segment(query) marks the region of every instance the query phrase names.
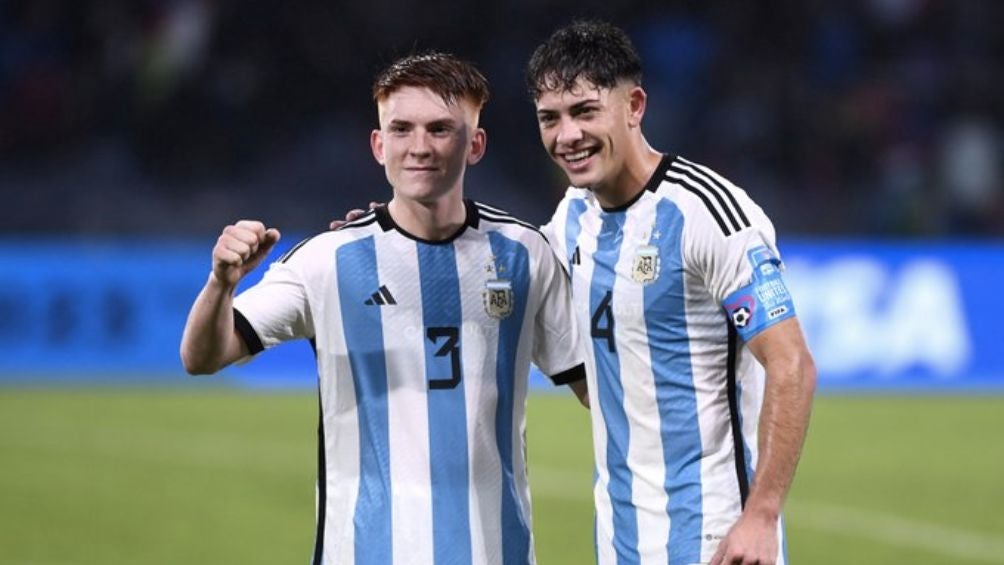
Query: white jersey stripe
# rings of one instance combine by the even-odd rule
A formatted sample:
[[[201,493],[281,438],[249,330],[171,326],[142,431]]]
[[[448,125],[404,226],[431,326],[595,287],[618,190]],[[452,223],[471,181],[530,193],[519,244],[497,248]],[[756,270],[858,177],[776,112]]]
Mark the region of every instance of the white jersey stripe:
[[[491,565],[502,565],[502,541],[501,508],[502,477],[500,457],[497,451],[478,448],[496,444],[496,431],[494,427],[477,424],[478,418],[475,411],[487,415],[486,420],[497,419],[498,388],[495,380],[480,378],[475,374],[479,367],[493,367],[497,365],[498,350],[488,344],[497,342],[498,327],[494,325],[479,325],[465,324],[463,328],[462,342],[467,345],[461,349],[464,374],[464,388],[468,407],[468,447],[470,454],[481,454],[469,458],[470,483],[479,487],[469,490],[471,557],[472,563]],[[467,264],[475,267],[479,272],[485,268],[481,260],[492,255],[487,241],[462,239],[455,242],[458,273],[468,273]],[[483,311],[484,307],[480,285],[461,279],[461,288],[470,290],[461,292],[461,304],[465,318]]]
[[[413,561],[434,563],[432,501],[417,485],[431,485],[431,451],[421,447],[431,445],[428,412],[428,387],[415,385],[413,375],[426,375],[426,358],[418,355],[408,357],[387,355],[388,390],[400,393],[388,395],[388,418],[391,423],[390,438],[390,477],[395,489],[392,517],[395,531],[393,549],[394,563]],[[422,325],[416,323],[416,317],[410,309],[395,307],[381,307],[376,303],[368,308],[381,316],[383,327],[389,329],[384,336],[384,350],[392,350],[404,341],[416,344],[413,349],[421,351],[426,339]],[[396,245],[396,241],[385,238],[377,239],[377,250],[381,281],[392,281],[392,270],[404,267],[410,272],[419,272],[418,256],[414,245]],[[421,285],[395,285],[392,293],[385,283],[382,287],[398,303],[423,307]]]

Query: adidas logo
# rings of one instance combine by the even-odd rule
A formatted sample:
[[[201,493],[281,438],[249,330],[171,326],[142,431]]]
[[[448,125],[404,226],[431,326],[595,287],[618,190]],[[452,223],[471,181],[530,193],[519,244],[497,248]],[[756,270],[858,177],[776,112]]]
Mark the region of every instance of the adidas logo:
[[[371,297],[364,302],[365,305],[396,305],[397,303],[395,299],[385,285],[382,285],[377,292],[374,292]]]

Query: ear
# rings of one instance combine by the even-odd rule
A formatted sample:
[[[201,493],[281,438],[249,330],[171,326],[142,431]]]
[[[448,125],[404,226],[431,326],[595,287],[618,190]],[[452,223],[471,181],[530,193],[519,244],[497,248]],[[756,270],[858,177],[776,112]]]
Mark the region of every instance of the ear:
[[[486,152],[487,139],[487,135],[485,130],[481,128],[475,128],[472,135],[470,152],[467,159],[467,165],[473,165],[480,161]]]
[[[370,138],[372,152],[375,159],[380,165],[385,165],[384,148],[381,130],[373,130],[371,133],[371,140]]]
[[[641,86],[634,86],[627,93],[628,101],[627,107],[628,115],[628,123],[631,128],[635,128],[639,127],[645,112],[647,101],[647,95]]]

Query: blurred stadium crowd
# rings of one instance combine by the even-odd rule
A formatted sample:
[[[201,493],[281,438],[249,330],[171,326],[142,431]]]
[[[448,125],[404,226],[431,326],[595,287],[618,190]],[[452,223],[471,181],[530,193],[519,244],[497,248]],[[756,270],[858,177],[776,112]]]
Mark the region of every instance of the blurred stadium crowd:
[[[631,2],[548,0],[464,3],[394,0],[355,2],[223,0],[6,0],[0,8],[0,234],[171,235],[215,233],[222,223],[249,216],[301,233],[319,230],[346,209],[387,195],[387,186],[369,152],[367,136],[377,120],[368,89],[374,72],[395,57],[416,47],[450,50],[477,62],[494,86],[482,123],[489,131],[489,157],[470,172],[470,194],[538,222],[544,221],[565,187],[540,146],[521,71],[533,48],[555,27],[577,16],[606,18],[629,30],[643,56],[650,99],[645,130],[654,146],[709,164],[742,185],[767,209],[781,233],[927,236],[1004,235],[1004,3],[997,0],[792,0],[772,2]]]

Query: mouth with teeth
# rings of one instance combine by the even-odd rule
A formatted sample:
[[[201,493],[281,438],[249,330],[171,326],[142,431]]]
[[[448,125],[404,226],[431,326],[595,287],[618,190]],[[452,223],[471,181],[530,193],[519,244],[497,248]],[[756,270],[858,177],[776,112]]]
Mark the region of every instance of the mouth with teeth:
[[[576,151],[559,154],[559,156],[569,169],[576,170],[584,169],[588,162],[589,158],[599,152],[599,147],[592,147]]]

